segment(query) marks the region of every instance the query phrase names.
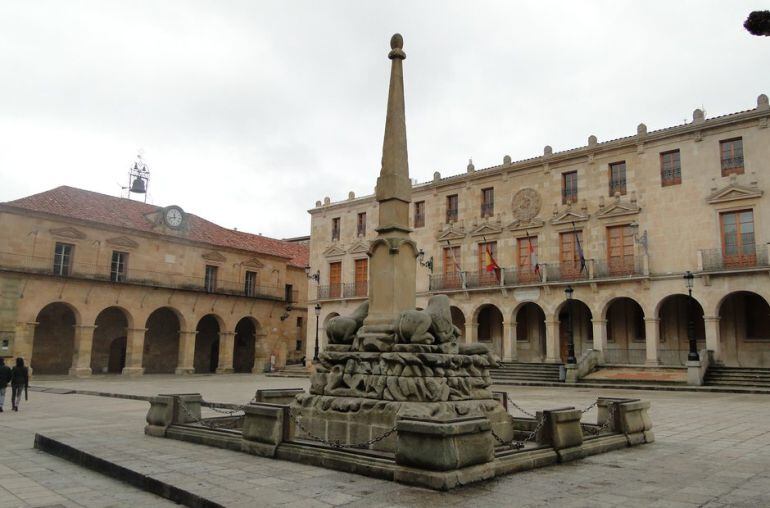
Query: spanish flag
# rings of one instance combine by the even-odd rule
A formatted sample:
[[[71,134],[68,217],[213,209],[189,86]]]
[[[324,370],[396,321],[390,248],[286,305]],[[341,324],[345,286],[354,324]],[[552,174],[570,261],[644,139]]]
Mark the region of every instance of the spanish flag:
[[[494,258],[491,251],[490,243],[485,242],[486,262],[486,271],[491,272],[501,270],[498,264]]]

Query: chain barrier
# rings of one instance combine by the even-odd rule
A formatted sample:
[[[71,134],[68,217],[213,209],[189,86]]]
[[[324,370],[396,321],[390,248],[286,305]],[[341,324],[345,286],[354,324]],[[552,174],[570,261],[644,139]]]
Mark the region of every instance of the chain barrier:
[[[517,441],[514,436],[511,440],[505,441],[491,429],[491,433],[494,439],[502,446],[508,446],[518,450],[524,448],[527,442],[531,441],[535,438],[542,427],[545,421],[545,416],[543,416],[532,431],[522,440]],[[515,433],[515,427],[514,430]]]
[[[587,424],[581,424],[581,428],[586,432],[594,436],[596,436],[607,430],[614,420],[616,405],[611,403],[609,406],[607,418],[603,424],[598,428],[591,427]]]
[[[513,401],[509,399],[508,402],[511,405],[516,409],[522,413],[532,418],[536,418],[536,415],[533,414],[525,410]]]
[[[226,410],[212,407],[209,408],[220,414],[225,414],[228,416],[234,416],[239,418],[234,420],[222,421],[213,421],[200,417],[200,418],[193,415],[186,406],[181,397],[175,396],[176,401],[189,420],[208,428],[213,429],[233,429],[238,427],[241,419],[246,415],[244,414],[235,415],[235,413],[242,411],[245,406],[240,406],[236,409],[230,409]]]
[[[391,435],[396,431],[396,425],[384,433],[367,441],[358,443],[343,443],[339,440],[328,440],[313,433],[302,424],[301,415],[297,415],[293,407],[290,411],[290,416],[300,430],[308,437],[312,440],[319,442],[335,449],[351,448],[354,449],[367,449],[372,445],[385,439]]]

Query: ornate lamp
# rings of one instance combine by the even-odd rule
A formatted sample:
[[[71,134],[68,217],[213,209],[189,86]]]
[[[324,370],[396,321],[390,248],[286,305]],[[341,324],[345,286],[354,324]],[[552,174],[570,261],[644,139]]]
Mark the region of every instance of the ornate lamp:
[[[689,270],[685,272],[684,277],[688,293],[687,320],[687,332],[689,343],[688,361],[699,361],[699,355],[697,351],[697,344],[695,336],[695,329],[692,310],[693,304],[692,291],[694,284],[694,274]]]
[[[567,333],[568,341],[568,351],[567,364],[575,364],[576,362],[574,342],[573,319],[573,298],[574,289],[569,284],[565,290],[565,294],[567,299],[568,313]]]

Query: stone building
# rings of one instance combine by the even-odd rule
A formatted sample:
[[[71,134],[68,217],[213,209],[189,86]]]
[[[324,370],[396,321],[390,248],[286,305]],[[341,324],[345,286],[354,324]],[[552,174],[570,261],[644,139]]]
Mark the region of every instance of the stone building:
[[[684,365],[688,355],[687,325],[691,320],[700,350],[706,347],[726,366],[770,366],[770,267],[768,260],[770,205],[763,192],[770,186],[770,108],[766,95],[760,95],[754,109],[708,119],[696,109],[691,122],[651,132],[641,123],[635,135],[601,143],[591,135],[586,146],[556,153],[547,145],[541,156],[515,162],[507,155],[499,166],[476,170],[470,162],[465,173],[443,178],[437,171],[431,182],[414,184],[410,213],[413,238],[424,252],[418,274],[418,306],[424,306],[431,294],[444,293],[451,297],[454,322],[464,333],[464,341],[489,343],[504,361],[563,363],[567,354],[567,330],[571,315],[577,356],[589,349],[601,351],[605,364]],[[311,321],[316,303],[320,304],[319,337],[323,348],[325,322],[332,316],[348,313],[367,296],[369,242],[379,209],[373,196],[355,197],[351,192],[347,200],[332,203],[328,197],[311,209],[310,272],[319,276],[307,289]],[[307,336],[308,357],[312,356],[316,327],[312,321]],[[691,300],[683,276],[689,270],[695,275]],[[565,289],[575,290],[568,302]]]
[[[261,372],[274,360],[276,368],[304,357],[307,278],[303,269],[307,262],[307,246],[224,228],[174,206],[161,207],[69,187],[60,187],[0,205],[0,355],[25,357],[36,374],[64,374],[119,373],[135,375],[144,373]]]

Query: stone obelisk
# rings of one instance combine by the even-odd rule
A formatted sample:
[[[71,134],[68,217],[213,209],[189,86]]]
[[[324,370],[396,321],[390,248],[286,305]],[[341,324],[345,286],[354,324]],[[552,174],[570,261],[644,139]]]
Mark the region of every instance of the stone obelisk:
[[[409,175],[405,118],[405,111],[402,63],[406,56],[403,50],[403,37],[396,33],[390,40],[391,50],[387,56],[391,61],[391,71],[381,169],[375,192],[379,207],[377,238],[371,242],[369,253],[370,258],[369,293],[369,313],[360,334],[369,338],[364,340],[364,344],[374,349],[379,349],[375,344],[393,332],[393,322],[402,311],[414,309],[416,288],[416,264],[417,248],[410,238],[409,215],[409,205],[411,201],[411,183]]]

